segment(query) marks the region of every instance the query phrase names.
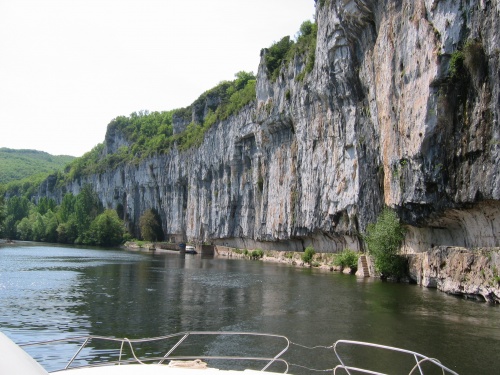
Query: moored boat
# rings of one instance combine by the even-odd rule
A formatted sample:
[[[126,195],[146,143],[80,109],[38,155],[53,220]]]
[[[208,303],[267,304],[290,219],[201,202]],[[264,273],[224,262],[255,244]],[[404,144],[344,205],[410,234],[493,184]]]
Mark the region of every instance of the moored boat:
[[[185,248],[185,253],[188,254],[197,254],[197,252],[194,246],[187,245]]]

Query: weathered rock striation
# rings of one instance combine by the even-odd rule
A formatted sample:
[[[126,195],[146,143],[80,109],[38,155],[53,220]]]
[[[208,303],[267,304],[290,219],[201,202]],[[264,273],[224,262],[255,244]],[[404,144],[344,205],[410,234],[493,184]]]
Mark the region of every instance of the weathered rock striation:
[[[411,255],[410,260],[411,278],[417,283],[426,287],[437,288],[447,293],[500,304],[500,277],[498,273],[500,266],[500,249],[468,249],[455,247],[441,246],[424,252]]]
[[[124,217],[131,229],[137,231],[138,218],[146,209],[153,208],[159,212],[166,236],[178,235],[192,241],[209,241],[240,247],[286,250],[301,250],[311,244],[317,251],[332,252],[348,247],[360,250],[363,246],[360,235],[385,205],[395,208],[408,229],[403,251],[410,254],[419,253],[441,245],[471,248],[500,246],[500,128],[498,123],[500,103],[500,1],[418,0],[391,1],[359,0],[316,1],[318,32],[314,69],[301,80],[297,79],[305,67],[305,57],[298,56],[287,66],[282,68],[275,83],[268,78],[265,63],[261,63],[258,70],[256,102],[230,118],[214,125],[206,134],[202,146],[184,152],[174,149],[168,154],[152,157],[136,165],[125,165],[98,175],[83,177],[59,191],[51,187],[48,180],[39,193],[60,199],[65,191],[76,193],[87,182],[94,187],[105,207],[123,207]],[[127,143],[126,137],[111,128],[106,137],[105,152],[112,153]],[[193,121],[204,116],[218,98],[207,98],[205,105],[199,104],[193,110]],[[174,131],[181,131],[191,120],[174,118]]]

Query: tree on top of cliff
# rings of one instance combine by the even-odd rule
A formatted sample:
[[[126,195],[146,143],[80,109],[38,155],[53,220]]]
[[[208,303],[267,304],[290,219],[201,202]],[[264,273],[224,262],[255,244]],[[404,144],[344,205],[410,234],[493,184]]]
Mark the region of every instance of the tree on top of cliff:
[[[280,41],[275,43],[268,48],[261,51],[261,54],[264,53],[264,59],[267,70],[267,76],[272,81],[276,81],[282,67],[287,65],[294,59],[295,55],[305,56],[305,68],[297,78],[298,80],[302,80],[305,74],[311,72],[314,65],[317,34],[317,24],[308,20],[303,22],[298,32],[295,37],[297,42],[292,41],[289,36],[285,36]]]
[[[289,36],[284,36],[280,41],[275,43],[265,51],[265,62],[268,76],[272,81],[276,81],[280,69],[282,65],[286,60],[285,59],[289,50],[290,50],[294,43]]]
[[[137,163],[145,158],[155,154],[166,154],[175,146],[183,150],[200,145],[204,138],[205,132],[215,123],[226,119],[256,99],[256,76],[251,72],[240,71],[236,73],[234,81],[223,81],[213,88],[205,92],[189,107],[169,111],[157,112],[142,111],[133,113],[129,116],[119,116],[112,120],[108,126],[105,143],[98,144],[90,151],[72,161],[67,167],[63,173],[55,174],[58,186],[85,175],[100,173],[113,169],[124,163]],[[193,112],[197,120],[193,121],[180,133],[174,135],[173,128],[173,121],[175,117],[186,122],[193,118]],[[118,145],[113,145],[120,134],[122,138]]]

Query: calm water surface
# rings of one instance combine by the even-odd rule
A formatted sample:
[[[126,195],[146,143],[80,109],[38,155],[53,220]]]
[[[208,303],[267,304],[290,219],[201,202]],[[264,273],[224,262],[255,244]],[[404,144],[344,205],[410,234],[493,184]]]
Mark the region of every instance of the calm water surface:
[[[439,292],[414,286],[387,283],[345,275],[263,262],[220,258],[202,259],[199,255],[161,254],[156,255],[116,250],[107,250],[27,244],[18,244],[13,246],[0,245],[0,330],[18,343],[62,338],[88,334],[131,338],[150,337],[190,330],[258,331],[286,335],[291,341],[305,345],[330,345],[339,338],[373,342],[405,348],[438,358],[446,365],[461,374],[500,374],[500,311],[498,307],[451,297]],[[309,367],[325,369],[335,367],[333,352],[320,349],[313,351],[292,347],[290,361]],[[33,353],[49,371],[55,369],[53,362],[58,354],[43,348]],[[291,373],[312,373],[306,370],[292,368]]]

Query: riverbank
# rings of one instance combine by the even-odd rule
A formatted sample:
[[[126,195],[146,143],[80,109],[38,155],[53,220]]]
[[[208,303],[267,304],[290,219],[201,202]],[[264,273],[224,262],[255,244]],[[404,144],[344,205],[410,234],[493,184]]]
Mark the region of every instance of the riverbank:
[[[314,254],[310,262],[305,262],[302,258],[303,252],[268,250],[243,250],[226,246],[214,245],[213,250],[214,257],[231,258],[254,260],[259,260],[267,262],[281,263],[300,268],[311,267],[324,271],[335,272],[342,272],[346,274],[353,274],[357,271],[355,269],[345,268],[334,265],[334,259],[337,254],[333,253],[318,253]],[[141,241],[128,241],[123,246],[125,249],[135,251],[144,251],[149,252],[154,251],[159,253],[164,252],[179,252],[179,248],[178,244],[170,243],[157,243]],[[196,246],[198,252],[201,253]]]
[[[318,253],[314,254],[310,263],[305,262],[302,258],[303,252],[284,251],[268,250],[262,251],[261,256],[256,257],[252,255],[253,251],[249,250],[243,250],[222,246],[215,246],[215,253],[220,257],[248,259],[258,259],[267,262],[281,263],[296,267],[313,267],[321,270],[333,272],[341,272],[349,274],[356,271],[349,268],[344,268],[334,265],[334,261],[336,254],[332,253]]]
[[[500,248],[478,248],[474,249],[446,246],[440,246],[421,253],[408,255],[409,261],[409,272],[411,281],[428,288],[436,288],[445,293],[479,301],[484,301],[492,303],[500,303]]]
[[[500,248],[491,248],[471,249],[456,247],[443,246],[430,249],[425,252],[414,254],[405,254],[408,258],[409,276],[406,281],[428,288],[434,288],[451,295],[458,296],[473,300],[492,303],[500,303]],[[344,268],[334,265],[335,253],[315,253],[310,262],[305,262],[302,258],[303,252],[268,250],[243,250],[226,246],[214,245],[214,257],[236,258],[280,263],[299,268],[312,267],[322,271],[352,274],[356,273],[356,269]],[[178,244],[166,243],[129,242],[124,245],[129,250],[164,252],[178,252]],[[366,256],[369,277],[377,277],[371,257]],[[357,277],[365,277],[364,273],[358,272]],[[362,270],[362,266],[358,263],[358,268]]]

